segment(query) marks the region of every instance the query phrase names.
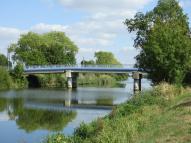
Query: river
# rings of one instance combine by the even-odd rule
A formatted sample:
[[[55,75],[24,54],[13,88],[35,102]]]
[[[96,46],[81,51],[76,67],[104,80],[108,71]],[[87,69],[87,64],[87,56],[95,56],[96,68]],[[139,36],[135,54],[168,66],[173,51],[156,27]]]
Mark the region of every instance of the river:
[[[0,143],[36,143],[40,142],[49,134],[60,132],[64,133],[66,135],[72,135],[76,127],[78,127],[82,122],[89,123],[99,117],[103,117],[111,112],[112,108],[117,105],[126,101],[132,96],[133,87],[133,83],[131,79],[127,80],[122,87],[103,88],[93,87],[79,87],[75,90],[57,89],[34,89],[18,90],[0,91]],[[147,80],[143,80],[142,87],[145,89],[150,88],[150,84]]]

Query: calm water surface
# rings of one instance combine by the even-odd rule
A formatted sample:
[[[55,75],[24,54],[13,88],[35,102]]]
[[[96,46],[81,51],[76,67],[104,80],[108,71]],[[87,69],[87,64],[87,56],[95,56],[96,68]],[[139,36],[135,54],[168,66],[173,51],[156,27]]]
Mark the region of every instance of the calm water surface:
[[[0,92],[0,143],[36,143],[41,142],[44,137],[50,134],[58,132],[62,132],[66,135],[72,135],[75,128],[79,126],[83,122],[88,123],[97,118],[102,117],[110,113],[112,107],[118,104],[122,103],[126,101],[131,97],[132,89],[132,80],[127,80],[129,81],[124,82],[124,87],[106,88],[82,87],[75,90],[53,89],[50,90],[44,89],[15,90],[5,91]],[[143,88],[149,88],[150,86],[148,81],[143,80]]]

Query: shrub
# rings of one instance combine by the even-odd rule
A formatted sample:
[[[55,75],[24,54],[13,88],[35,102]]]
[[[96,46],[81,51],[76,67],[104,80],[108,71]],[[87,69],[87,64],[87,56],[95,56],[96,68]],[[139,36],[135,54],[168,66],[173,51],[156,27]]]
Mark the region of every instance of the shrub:
[[[9,89],[11,86],[11,82],[12,84],[11,78],[8,72],[5,68],[1,67],[0,68],[0,74],[1,72],[0,77],[0,89]]]
[[[179,87],[174,85],[171,85],[165,82],[160,83],[158,86],[155,86],[152,92],[153,92],[152,95],[157,96],[161,96],[167,100],[169,100],[175,97],[176,96],[184,94],[185,91],[183,87]]]
[[[46,138],[44,141],[44,143],[70,143],[71,142],[69,138],[65,137],[63,134],[59,133],[58,134],[50,135],[47,137]]]

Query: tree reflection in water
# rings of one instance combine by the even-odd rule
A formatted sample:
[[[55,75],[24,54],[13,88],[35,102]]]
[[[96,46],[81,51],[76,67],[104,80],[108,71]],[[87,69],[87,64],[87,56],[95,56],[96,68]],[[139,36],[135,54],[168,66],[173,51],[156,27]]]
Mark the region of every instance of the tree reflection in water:
[[[1,99],[0,97],[0,112],[4,112],[2,111],[6,110],[7,106],[7,99],[3,98]]]
[[[75,118],[76,114],[76,112],[72,111],[62,111],[37,109],[29,109],[24,106],[24,99],[20,98],[7,99],[5,98],[0,98],[0,112],[5,111],[8,113],[10,120],[16,120],[16,122],[20,129],[24,129],[27,132],[32,132],[36,130],[42,129],[52,131],[62,131],[65,126],[73,119]]]

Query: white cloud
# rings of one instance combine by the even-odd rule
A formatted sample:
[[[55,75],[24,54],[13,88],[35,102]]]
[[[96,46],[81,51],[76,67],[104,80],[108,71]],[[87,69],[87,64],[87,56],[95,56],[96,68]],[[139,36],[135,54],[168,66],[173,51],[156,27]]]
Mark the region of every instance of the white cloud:
[[[130,9],[129,10],[141,8],[146,4],[152,0],[59,0],[59,2],[63,4],[65,7],[70,8],[78,9],[90,12],[96,12],[97,14],[98,10],[100,12],[108,12],[115,11],[117,10],[118,12],[122,10],[122,11],[126,9],[126,10]]]
[[[20,34],[21,32],[21,30],[14,28],[0,27],[0,39],[1,41],[4,40],[16,39]]]
[[[7,47],[12,43],[16,42],[20,34],[25,32],[24,30],[20,30],[15,28],[4,27],[0,27],[0,53],[2,53],[6,54],[7,50]]]
[[[68,26],[56,24],[54,25],[50,25],[42,23],[35,25],[30,28],[30,32],[31,31],[39,33],[43,33],[51,31],[66,31],[68,27]]]

